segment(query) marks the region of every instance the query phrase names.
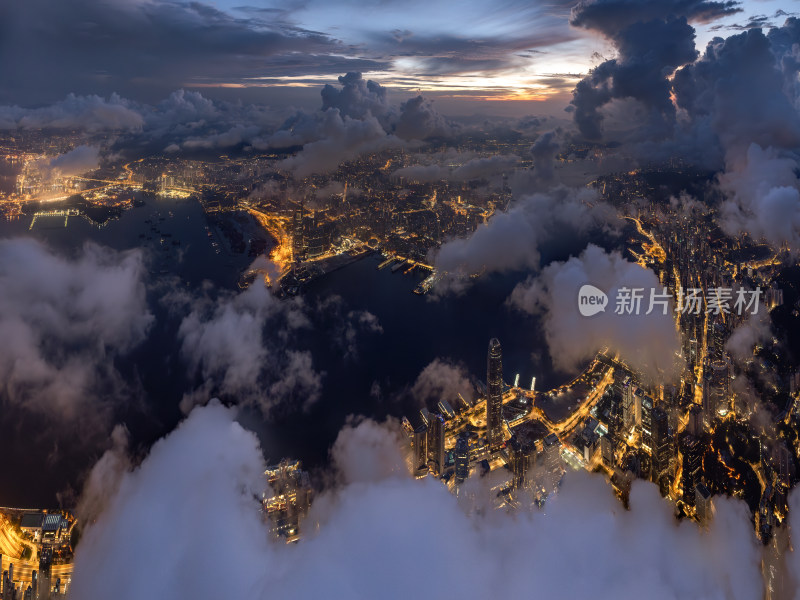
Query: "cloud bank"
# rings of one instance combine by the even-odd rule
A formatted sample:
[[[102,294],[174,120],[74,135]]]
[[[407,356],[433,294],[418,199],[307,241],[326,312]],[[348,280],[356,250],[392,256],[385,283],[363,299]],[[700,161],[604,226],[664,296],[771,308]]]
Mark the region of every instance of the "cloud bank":
[[[153,596],[165,599],[232,597],[254,599],[282,596],[297,598],[353,598],[454,597],[484,599],[493,595],[616,598],[624,597],[749,599],[761,595],[760,556],[743,503],[722,498],[716,499],[716,517],[706,532],[689,522],[678,523],[652,483],[634,482],[627,512],[601,477],[572,472],[544,510],[465,515],[454,496],[433,478],[418,482],[384,467],[397,460],[378,426],[361,424],[343,434],[335,455],[340,468],[350,469],[344,483],[316,501],[308,517],[305,538],[296,546],[269,543],[257,500],[264,485],[262,456],[255,437],[236,423],[232,411],[215,404],[195,410],[175,432],[155,445],[140,467],[125,474],[106,511],[86,530],[77,552],[71,594],[76,600],[112,597],[122,600]],[[364,466],[372,447],[381,449],[371,466]]]

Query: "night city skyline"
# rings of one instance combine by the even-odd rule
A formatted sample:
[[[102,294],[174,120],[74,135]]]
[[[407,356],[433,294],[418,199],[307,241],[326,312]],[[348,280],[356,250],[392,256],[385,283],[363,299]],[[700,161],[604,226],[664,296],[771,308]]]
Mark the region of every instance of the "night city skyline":
[[[800,108],[800,5],[789,0],[565,0],[432,2],[101,0],[0,0],[0,454],[0,596],[5,600],[353,598],[664,598],[792,600],[800,597]]]

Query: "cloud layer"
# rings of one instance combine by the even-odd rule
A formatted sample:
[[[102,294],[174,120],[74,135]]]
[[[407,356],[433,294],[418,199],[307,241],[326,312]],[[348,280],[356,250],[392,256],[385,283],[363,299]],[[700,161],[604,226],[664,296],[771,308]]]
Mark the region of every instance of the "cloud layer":
[[[128,352],[145,339],[153,320],[146,303],[144,279],[146,273],[141,251],[118,252],[89,243],[73,258],[64,258],[37,241],[22,238],[0,240],[0,336],[4,341],[0,350],[0,379],[4,396],[12,405],[66,419],[93,418],[104,411],[113,400],[125,398],[127,389],[114,365],[114,357]]]
[[[570,473],[556,496],[548,501],[546,511],[499,512],[466,515],[450,492],[437,480],[415,481],[385,466],[400,458],[386,441],[392,437],[378,426],[361,424],[345,433],[335,456],[340,467],[348,470],[347,482],[324,494],[312,507],[304,539],[296,547],[270,543],[259,514],[258,496],[264,484],[262,457],[255,437],[235,423],[233,411],[215,404],[195,410],[176,431],[155,445],[140,467],[124,475],[104,514],[85,532],[77,554],[70,597],[78,599],[159,597],[164,598],[313,598],[438,597],[485,598],[498,593],[513,596],[618,597],[751,599],[761,594],[760,557],[743,503],[716,498],[716,516],[707,532],[688,522],[678,523],[652,483],[634,482],[627,512],[601,478],[583,473]],[[370,466],[358,465],[377,446],[382,457]]]
[[[618,252],[608,253],[591,243],[580,256],[571,258],[565,262],[555,262],[544,268],[539,276],[517,286],[508,301],[511,305],[525,312],[543,315],[545,335],[554,366],[567,371],[574,371],[583,362],[605,347],[617,352],[625,363],[658,382],[669,380],[677,374],[676,354],[680,347],[673,316],[674,307],[670,304],[665,315],[661,306],[654,305],[652,314],[647,315],[651,289],[659,294],[663,291],[656,274],[624,259]],[[579,312],[578,297],[580,288],[586,284],[595,285],[609,296],[605,311],[589,317],[584,316]],[[616,314],[616,299],[621,288],[640,288],[644,291],[640,314]]]

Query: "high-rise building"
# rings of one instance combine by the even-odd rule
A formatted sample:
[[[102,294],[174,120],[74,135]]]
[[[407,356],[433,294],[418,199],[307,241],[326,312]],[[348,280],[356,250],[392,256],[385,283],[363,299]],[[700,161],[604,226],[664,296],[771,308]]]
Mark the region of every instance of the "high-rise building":
[[[508,449],[510,466],[513,474],[513,482],[512,484],[514,488],[521,488],[525,486],[528,478],[528,472],[535,463],[536,455],[536,449],[534,444],[528,441],[524,441],[515,436],[509,440]]]
[[[622,413],[623,437],[627,436],[631,428],[635,423],[635,387],[629,379],[623,383],[622,392]]]
[[[702,482],[698,482],[695,486],[695,504],[697,520],[702,524],[708,523],[712,518],[714,513],[714,509],[711,495],[708,489]]]
[[[658,405],[653,408],[652,415],[652,480],[659,485],[660,492],[664,495],[668,493],[669,486],[670,464],[672,453],[672,438],[669,423],[668,415],[662,406]]]
[[[455,478],[457,483],[461,483],[466,480],[469,474],[469,444],[466,436],[462,435],[457,438],[455,449]]]
[[[641,423],[641,440],[642,446],[648,453],[653,454],[652,417],[654,402],[652,398],[648,396],[643,396],[641,402]]]
[[[304,227],[304,204],[301,202],[300,208],[294,212],[292,226],[292,259],[295,264],[304,259],[305,250]]]
[[[706,427],[710,426],[711,422],[721,413],[726,413],[729,408],[729,365],[727,361],[723,360],[711,362],[707,369],[707,374],[704,378],[703,401],[704,418]]]
[[[487,444],[490,450],[494,451],[500,448],[503,442],[502,398],[503,392],[502,357],[501,345],[497,338],[492,338],[489,344],[487,363],[487,387],[486,410],[487,436]]]
[[[440,414],[432,414],[428,425],[427,450],[428,461],[433,463],[435,472],[441,477],[444,473],[445,465],[444,441],[445,443],[444,421]]]
[[[423,424],[414,430],[413,441],[414,471],[414,475],[419,476],[424,475],[427,471],[428,452],[427,449],[427,426]]]
[[[681,441],[681,449],[683,461],[682,468],[682,479],[683,501],[690,506],[695,506],[695,485],[700,482],[702,474],[702,446],[697,438],[689,434],[685,434]]]

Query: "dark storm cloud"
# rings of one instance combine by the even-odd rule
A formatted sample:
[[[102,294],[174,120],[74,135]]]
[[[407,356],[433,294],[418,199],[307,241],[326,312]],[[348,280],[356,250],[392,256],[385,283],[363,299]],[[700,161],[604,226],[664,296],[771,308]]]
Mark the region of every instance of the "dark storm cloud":
[[[665,137],[670,134],[675,120],[675,110],[670,95],[670,83],[668,78],[676,68],[693,61],[697,55],[694,44],[694,31],[688,21],[710,21],[739,11],[738,2],[710,2],[703,0],[636,1],[630,0],[590,0],[581,2],[572,9],[571,23],[575,26],[598,32],[610,40],[617,51],[617,57],[605,61],[590,71],[589,75],[577,84],[573,93],[574,119],[583,136],[592,139],[601,139],[604,116],[601,109],[614,100],[632,99],[640,103],[647,111],[644,117],[645,137]]]
[[[750,30],[726,39],[716,38],[710,42],[703,56],[696,62],[677,71],[673,82],[677,106],[687,111],[699,126],[707,124],[719,138],[729,160],[742,158],[752,142],[764,147],[793,148],[800,146],[800,116],[785,92],[784,81],[775,55],[769,38],[759,30]],[[800,42],[800,31],[794,19],[790,19],[783,34],[790,39],[793,34],[795,43]],[[779,33],[774,39],[782,38]]]
[[[700,0],[582,0],[573,7],[570,21],[573,25],[597,31],[613,39],[619,33],[632,25],[657,19],[666,20],[677,17],[683,17],[690,21],[707,22],[741,12],[741,3],[733,0],[718,1]]]
[[[776,26],[776,19],[785,18],[791,14],[779,9],[772,16],[763,14],[755,15],[751,15],[746,22],[729,24],[719,24],[711,26],[709,30],[716,31],[726,30],[739,31],[743,31],[751,29],[756,29],[771,28]]]
[[[449,137],[458,130],[458,126],[444,118],[434,107],[431,99],[418,95],[400,104],[400,113],[393,130],[397,136],[405,140],[424,140],[434,137]]]
[[[670,97],[670,86],[668,77],[676,68],[694,60],[697,55],[694,44],[694,30],[683,17],[638,22],[621,30],[609,32],[618,51],[618,57],[604,62],[593,69],[588,76],[578,83],[573,93],[574,119],[581,133],[589,139],[599,139],[602,135],[602,122],[604,118],[601,109],[613,100],[632,99],[640,102],[647,111],[644,126],[653,135],[664,136],[670,133],[675,119],[675,109]]]
[[[687,112],[696,131],[712,131],[724,153],[725,172],[719,175],[719,186],[727,198],[720,210],[719,222],[725,232],[733,236],[744,231],[777,247],[787,242],[795,252],[800,245],[800,183],[796,174],[800,144],[800,116],[798,112],[796,44],[800,42],[800,29],[797,19],[790,18],[782,28],[772,30],[768,37],[756,28],[724,39],[716,38],[710,42],[702,58],[678,71],[674,79],[675,98],[680,108]]]
[[[195,410],[176,431],[156,444],[140,467],[121,476],[116,493],[110,488],[107,509],[85,532],[77,552],[70,596],[76,599],[159,597],[164,600],[230,598],[445,598],[529,597],[532,591],[544,597],[750,599],[761,595],[760,554],[743,502],[715,497],[716,515],[706,532],[690,522],[677,523],[672,508],[649,482],[634,481],[627,511],[600,476],[570,472],[556,495],[547,501],[547,510],[491,511],[466,515],[453,495],[437,480],[414,481],[404,473],[398,428],[365,421],[346,426],[335,443],[332,456],[343,483],[316,498],[304,527],[304,538],[297,546],[270,542],[259,509],[265,466],[256,437],[237,424],[233,412],[215,404]],[[420,565],[438,565],[435,569],[420,569]]]
[[[146,274],[142,251],[117,252],[88,243],[74,259],[61,257],[33,239],[8,239],[0,241],[0,337],[3,341],[0,351],[0,390],[7,405],[62,419],[69,423],[79,419],[92,422],[105,416],[114,398],[120,400],[130,397],[130,391],[115,367],[113,358],[126,354],[145,339],[153,320],[146,303],[144,279]]]
[[[104,2],[77,0],[67,3],[33,0],[24,2],[5,2],[0,10],[0,77],[6,84],[0,90],[0,102],[25,104],[51,102],[71,92],[79,94],[118,92],[129,97],[153,99],[184,85],[223,82],[240,82],[247,78],[269,75],[272,61],[278,64],[295,54],[326,54],[329,60],[334,53],[340,56],[336,71],[346,70],[345,47],[328,36],[267,18],[236,18],[208,4],[137,0]],[[293,65],[293,74],[299,74],[298,65]]]
[[[388,89],[370,80],[365,81],[360,73],[351,72],[339,78],[341,87],[326,85],[322,90],[322,109],[312,113],[300,111],[285,121],[272,135],[252,143],[256,148],[283,148],[301,145],[303,150],[278,164],[279,168],[290,171],[297,177],[332,171],[342,163],[365,153],[419,143],[430,138],[440,138],[450,136],[460,131],[460,127],[446,119],[434,108],[432,100],[419,95],[397,105],[388,103]]]
[[[341,89],[327,83],[321,91],[323,112],[330,108],[337,108],[341,115],[353,118],[362,119],[369,114],[376,117],[381,117],[391,110],[388,104],[388,89],[373,80],[364,80],[361,72],[349,72],[345,75],[338,77]]]

